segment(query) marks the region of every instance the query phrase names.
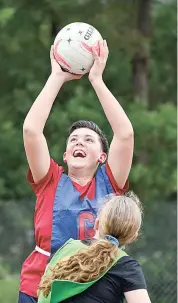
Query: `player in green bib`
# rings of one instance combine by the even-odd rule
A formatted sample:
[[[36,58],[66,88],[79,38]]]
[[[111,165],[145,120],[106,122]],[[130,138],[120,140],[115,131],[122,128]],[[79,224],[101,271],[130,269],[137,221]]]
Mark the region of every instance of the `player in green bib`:
[[[146,287],[146,284],[142,270],[138,262],[129,256],[123,251],[122,247],[131,243],[137,239],[142,220],[142,211],[141,204],[137,196],[132,193],[128,196],[111,196],[106,199],[98,214],[95,224],[96,235],[92,240],[84,241],[69,239],[55,254],[51,259],[41,280],[38,293],[39,294],[38,303],[57,303],[61,302],[66,303],[122,303],[125,297],[128,303],[151,303]]]

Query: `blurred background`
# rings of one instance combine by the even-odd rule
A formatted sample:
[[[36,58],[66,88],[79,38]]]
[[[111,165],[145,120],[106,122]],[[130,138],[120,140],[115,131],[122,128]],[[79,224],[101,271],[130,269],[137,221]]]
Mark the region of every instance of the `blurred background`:
[[[143,267],[148,286],[148,290],[153,303],[176,303],[176,296],[176,182],[177,175],[176,168],[176,39],[176,1],[140,0],[49,0],[15,0],[0,0],[0,159],[0,302],[12,303],[16,301],[21,265],[34,246],[33,237],[33,216],[35,204],[35,198],[26,180],[27,163],[24,152],[22,134],[23,121],[30,107],[45,83],[50,72],[49,49],[57,33],[61,28],[69,23],[77,21],[89,23],[96,27],[107,41],[110,51],[107,67],[104,74],[104,79],[108,87],[119,100],[132,122],[135,133],[135,147],[133,164],[130,175],[130,186],[139,196],[144,205],[144,222],[140,239],[128,249],[129,254],[138,259]],[[67,129],[73,121],[80,119],[90,119],[96,122],[105,132],[111,141],[112,133],[98,100],[86,76],[82,80],[65,84],[57,98],[45,130],[51,155],[58,163],[62,164],[62,155],[65,150],[65,144]]]

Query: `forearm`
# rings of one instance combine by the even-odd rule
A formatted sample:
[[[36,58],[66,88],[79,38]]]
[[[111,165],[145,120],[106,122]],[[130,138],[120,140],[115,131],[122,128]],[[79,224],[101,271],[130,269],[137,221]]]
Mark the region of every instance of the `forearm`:
[[[106,86],[102,79],[97,79],[91,83],[99,99],[104,111],[109,123],[110,123],[112,129],[114,134],[115,135],[120,138],[126,138],[131,135],[133,134],[133,128],[131,123],[129,119],[123,109],[119,103]]]
[[[26,117],[24,123],[24,127],[23,125],[24,130],[33,134],[37,134],[42,133],[46,122],[50,113],[52,106],[59,91],[63,83],[63,81],[62,77],[59,77],[55,75],[51,74],[48,79],[44,87],[39,95],[33,104]]]

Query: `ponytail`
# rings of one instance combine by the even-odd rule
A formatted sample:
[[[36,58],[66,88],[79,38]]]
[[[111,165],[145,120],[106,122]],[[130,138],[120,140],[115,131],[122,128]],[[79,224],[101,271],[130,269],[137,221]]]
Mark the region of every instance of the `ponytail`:
[[[111,236],[105,236],[105,239],[95,240],[90,246],[80,250],[75,254],[73,256],[67,257],[57,262],[57,264],[51,269],[51,275],[44,275],[40,283],[38,290],[38,296],[41,291],[46,298],[48,296],[51,290],[52,281],[56,279],[61,280],[68,280],[83,283],[91,281],[96,279],[111,266],[117,255],[118,251],[118,244],[117,239]]]

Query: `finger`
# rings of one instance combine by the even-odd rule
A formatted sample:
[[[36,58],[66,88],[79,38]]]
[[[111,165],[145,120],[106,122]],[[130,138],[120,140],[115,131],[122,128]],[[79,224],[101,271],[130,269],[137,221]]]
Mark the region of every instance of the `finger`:
[[[104,48],[107,55],[109,54],[109,50],[108,47],[107,42],[108,41],[104,40]]]
[[[98,58],[98,53],[96,47],[97,46],[93,46],[92,48],[92,52],[95,60],[96,59]]]
[[[69,75],[68,76],[70,80],[78,80],[82,78],[83,76],[83,74],[72,74],[68,73]]]
[[[102,59],[105,55],[104,50],[104,44],[103,40],[100,40],[99,42],[100,56]]]
[[[50,54],[50,59],[53,60],[54,58],[54,47],[55,46],[51,45]]]
[[[81,79],[83,76],[83,74],[81,75],[82,74],[78,75],[80,74],[76,75],[78,74],[73,74],[73,79]]]
[[[109,51],[108,46],[106,40],[104,40],[104,49],[105,57],[107,60],[109,53]]]

